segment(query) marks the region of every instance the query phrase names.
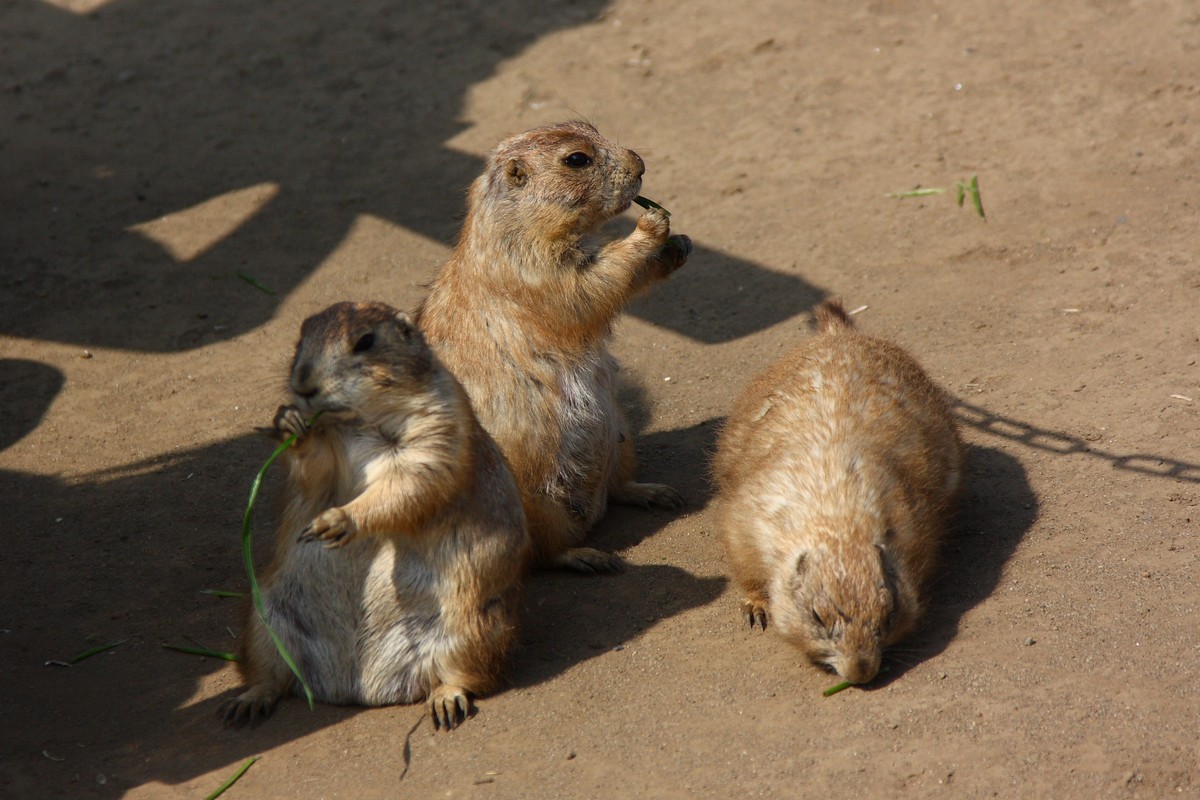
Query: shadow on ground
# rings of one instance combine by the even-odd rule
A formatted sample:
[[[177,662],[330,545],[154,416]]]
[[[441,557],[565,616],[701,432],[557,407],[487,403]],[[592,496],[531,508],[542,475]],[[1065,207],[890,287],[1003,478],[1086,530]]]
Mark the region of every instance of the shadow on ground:
[[[938,574],[929,592],[929,606],[924,627],[908,644],[897,648],[897,655],[906,652],[920,662],[934,657],[945,650],[956,637],[963,617],[994,593],[1002,578],[1006,564],[1038,516],[1038,499],[1028,480],[1025,469],[1015,457],[995,448],[967,446],[966,486],[943,548]]]
[[[0,146],[16,169],[0,186],[0,237],[7,253],[0,265],[0,332],[13,336],[143,352],[185,351],[232,338],[269,321],[283,300],[341,244],[361,215],[372,215],[442,243],[452,243],[465,209],[465,189],[482,168],[481,160],[446,145],[469,126],[459,115],[466,91],[547,33],[594,22],[606,6],[605,0],[579,0],[547,6],[530,0],[474,1],[419,6],[386,0],[368,0],[347,6],[307,0],[279,6],[219,0],[196,7],[118,0],[85,17],[32,1],[0,9],[0,40],[9,56],[0,73],[15,118]],[[690,266],[674,280],[670,298],[648,298],[633,312],[700,342],[738,338],[804,311],[821,292],[803,281],[703,247],[703,231],[686,230],[698,244]],[[146,226],[190,214],[197,228],[168,245],[144,233]],[[243,219],[225,220],[204,203],[246,190],[255,196]],[[133,37],[161,42],[148,56],[123,45]],[[514,128],[521,129],[523,108],[513,108]],[[289,15],[289,26],[272,24],[280,12]],[[495,141],[516,130],[496,130]]]

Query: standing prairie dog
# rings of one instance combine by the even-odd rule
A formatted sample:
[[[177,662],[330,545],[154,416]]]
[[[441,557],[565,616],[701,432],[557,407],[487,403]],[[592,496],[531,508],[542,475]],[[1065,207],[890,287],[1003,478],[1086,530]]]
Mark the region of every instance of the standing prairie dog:
[[[718,487],[718,522],[732,570],[746,594],[743,609],[751,627],[771,625],[817,664],[830,668],[850,683],[866,683],[878,673],[883,649],[906,636],[918,622],[923,606],[921,591],[933,569],[949,506],[959,487],[962,467],[961,446],[945,395],[902,348],[857,331],[840,303],[826,302],[817,311],[818,333],[756,378],[735,403],[719,441],[714,466]]]
[[[645,211],[628,237],[604,244],[592,239],[597,227],[627,209],[640,190],[644,164],[638,155],[605,139],[589,123],[571,122],[532,130],[500,143],[468,193],[468,213],[456,247],[417,313],[418,322],[438,354],[463,382],[481,422],[504,452],[520,488],[537,559],[588,572],[620,569],[620,557],[578,545],[611,502],[680,509],[683,499],[669,486],[634,482],[636,462],[630,431],[617,402],[617,364],[606,348],[614,320],[635,293],[664,278],[684,264],[692,246],[687,236],[670,236],[667,216],[657,208]]]
[[[427,699],[436,727],[453,727],[468,716],[470,697],[493,688],[514,637],[529,546],[518,490],[498,448],[476,421],[461,385],[438,361],[408,316],[380,303],[339,303],[304,321],[290,373],[291,405],[280,407],[274,423],[279,435],[299,434],[298,442],[283,455],[289,465],[286,506],[277,536],[275,557],[261,584],[266,617],[292,655],[317,699],[336,704],[386,705]],[[227,724],[237,727],[269,715],[280,696],[299,687],[252,607],[242,636],[240,668],[249,687],[222,708]],[[310,429],[304,420],[323,412]]]

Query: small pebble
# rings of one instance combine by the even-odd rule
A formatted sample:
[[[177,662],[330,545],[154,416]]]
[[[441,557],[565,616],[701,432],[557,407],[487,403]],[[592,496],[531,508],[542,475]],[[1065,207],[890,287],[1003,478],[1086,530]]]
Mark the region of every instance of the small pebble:
[[[1025,646],[1032,646],[1037,643],[1035,639],[1031,637],[1032,638],[1028,638],[1024,641]]]

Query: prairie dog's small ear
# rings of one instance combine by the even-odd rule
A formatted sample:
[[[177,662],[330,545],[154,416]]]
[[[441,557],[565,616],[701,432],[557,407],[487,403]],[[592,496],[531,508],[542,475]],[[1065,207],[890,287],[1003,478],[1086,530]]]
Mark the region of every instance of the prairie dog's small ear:
[[[528,176],[526,167],[520,159],[516,158],[510,158],[505,168],[505,176],[510,187],[519,188],[525,184]]]
[[[395,314],[394,321],[398,331],[405,341],[411,341],[415,338],[419,338],[420,334],[415,324],[409,314],[403,311],[400,311]]]
[[[795,560],[793,572],[789,580],[789,586],[793,594],[798,594],[804,585],[807,571],[809,558],[806,551],[802,551]]]
[[[882,536],[875,543],[876,547],[885,552],[895,547],[897,535],[894,528],[889,525],[885,530]]]
[[[890,527],[883,543],[875,543],[879,554],[885,585],[892,594],[896,593],[898,586],[898,568],[894,553],[891,549],[891,541],[894,537]]]

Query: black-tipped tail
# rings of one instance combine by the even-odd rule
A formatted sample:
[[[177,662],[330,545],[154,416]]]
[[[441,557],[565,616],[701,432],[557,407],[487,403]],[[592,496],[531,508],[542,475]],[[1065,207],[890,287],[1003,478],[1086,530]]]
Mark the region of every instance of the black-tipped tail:
[[[815,312],[816,318],[816,328],[818,332],[823,332],[843,328],[854,328],[854,323],[840,300],[826,300],[818,306]]]

